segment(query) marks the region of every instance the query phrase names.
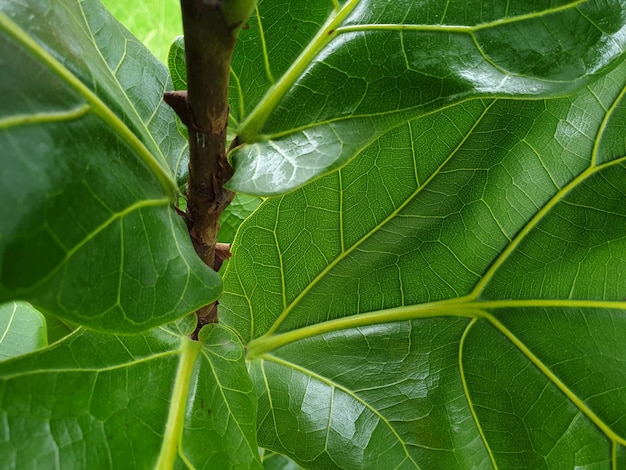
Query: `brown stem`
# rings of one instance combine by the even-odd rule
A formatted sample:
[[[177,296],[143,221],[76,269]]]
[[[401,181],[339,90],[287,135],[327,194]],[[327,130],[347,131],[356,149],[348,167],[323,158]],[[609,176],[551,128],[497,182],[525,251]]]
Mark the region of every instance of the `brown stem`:
[[[187,113],[181,104],[180,97],[169,97],[176,102],[178,116],[187,114],[186,122],[189,133],[190,156],[187,201],[187,220],[195,250],[207,266],[214,267],[217,235],[219,228],[219,216],[231,201],[235,194],[222,187],[233,173],[226,156],[226,140],[229,110],[228,105],[228,87],[232,54],[236,40],[233,27],[227,23],[222,10],[220,0],[181,0],[187,68]],[[198,311],[199,322],[218,322],[214,303]]]

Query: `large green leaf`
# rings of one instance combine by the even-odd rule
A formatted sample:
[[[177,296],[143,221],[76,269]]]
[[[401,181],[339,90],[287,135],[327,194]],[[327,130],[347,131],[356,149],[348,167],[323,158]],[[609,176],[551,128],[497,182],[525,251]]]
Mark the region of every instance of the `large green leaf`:
[[[537,80],[553,92],[561,83],[569,96],[527,100],[525,96],[468,99],[399,123],[363,147],[358,157],[340,169],[285,196],[265,201],[238,231],[221,301],[220,319],[238,330],[247,342],[249,369],[259,397],[259,445],[288,455],[307,468],[521,468],[621,468],[626,440],[626,195],[626,61],[623,54],[611,72],[592,67],[601,76],[576,92],[560,78],[586,75],[585,60],[562,61],[549,75],[556,81]],[[562,14],[590,17],[594,2],[577,2],[541,19],[556,34],[550,44],[565,50],[564,37],[550,25]],[[365,58],[385,50],[384,45],[366,47],[367,35],[362,31],[341,57]],[[508,68],[528,76],[545,70],[531,53],[527,66],[509,56]],[[356,10],[366,19],[390,14],[400,3],[384,2],[390,12],[378,12],[374,5],[363,1]],[[614,15],[594,20],[610,29],[626,10],[623,4],[607,3]],[[468,17],[489,11],[465,3]],[[540,28],[521,41],[543,41]],[[514,17],[525,12],[510,12],[510,23],[525,31]],[[314,79],[317,62],[302,80]],[[447,56],[448,39],[437,52]],[[311,92],[324,87],[309,84]],[[324,105],[340,106],[335,99]]]
[[[409,119],[476,97],[526,97],[535,99],[570,93],[587,83],[589,79],[620,56],[626,45],[626,13],[622,0],[511,2],[455,1],[396,2],[373,0],[347,0],[314,2],[286,1],[279,6],[269,1],[260,1],[256,15],[242,33],[233,66],[231,111],[239,125],[237,131],[245,143],[230,154],[236,173],[229,185],[237,191],[266,195],[283,193],[344,164],[392,129],[402,126]]]
[[[79,330],[54,346],[32,354],[0,363],[0,452],[3,468],[169,468],[175,467],[261,469],[255,435],[256,402],[245,364],[243,347],[235,334],[225,327],[214,325],[202,330],[199,343],[187,338],[194,326],[194,320],[187,318],[175,326],[153,330],[139,335],[120,337]]]
[[[5,97],[0,112],[0,197],[4,202],[0,211],[0,302],[16,298],[26,299],[41,310],[103,331],[137,331],[170,321],[214,300],[221,288],[218,276],[200,262],[191,245],[185,224],[172,208],[177,198],[176,170],[187,149],[185,140],[177,131],[172,111],[161,101],[163,91],[172,87],[166,69],[95,1],[57,0],[20,1],[2,0],[0,4],[0,54],[3,72],[0,82],[0,94]]]

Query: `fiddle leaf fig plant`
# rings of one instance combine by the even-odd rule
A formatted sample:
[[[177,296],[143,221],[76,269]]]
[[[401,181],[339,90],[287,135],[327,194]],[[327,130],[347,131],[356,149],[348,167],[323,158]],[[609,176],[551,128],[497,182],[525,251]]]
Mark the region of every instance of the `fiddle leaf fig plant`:
[[[621,468],[626,462],[626,136],[626,6],[622,0],[536,2],[328,0],[181,1],[185,37],[173,41],[166,68],[96,0],[0,0],[0,197],[0,454],[5,468],[443,468]],[[213,269],[232,254],[220,275]]]

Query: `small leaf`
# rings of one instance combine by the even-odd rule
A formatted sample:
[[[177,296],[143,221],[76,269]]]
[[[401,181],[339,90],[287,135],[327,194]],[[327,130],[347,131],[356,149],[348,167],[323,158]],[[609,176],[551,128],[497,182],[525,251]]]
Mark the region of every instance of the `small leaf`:
[[[46,321],[42,315],[29,304],[25,302],[10,302],[0,306],[0,360],[20,355],[34,351],[47,345]]]
[[[262,460],[265,470],[300,470],[301,467],[287,457],[283,455],[269,451],[264,451],[263,453]]]
[[[221,290],[219,277],[196,257],[185,224],[172,207],[178,196],[173,172],[187,145],[176,129],[172,112],[161,100],[163,92],[171,87],[166,69],[95,1],[15,2],[0,1],[0,47],[6,72],[0,80],[0,92],[4,96],[20,96],[0,112],[0,138],[2,174],[0,220],[0,300],[25,299],[44,312],[100,330],[134,332],[168,322],[211,302]]]
[[[254,425],[256,404],[245,366],[243,348],[231,331],[216,325],[213,330],[202,333],[202,343],[189,340],[187,336],[194,329],[194,318],[187,318],[177,324],[132,336],[110,336],[81,329],[47,349],[0,363],[0,452],[5,466],[13,468],[29,468],[41,461],[48,468],[67,468],[79,466],[86,468],[154,468],[157,463],[226,468],[260,468]]]
[[[242,469],[261,468],[256,439],[256,399],[251,381],[246,368],[244,348],[238,336],[229,328],[216,324],[208,324],[200,331],[199,339],[202,343],[198,382],[196,392],[193,396],[193,413],[189,415],[184,430],[185,453],[196,456],[191,460],[198,467],[207,465],[213,468],[238,468]],[[210,456],[209,462],[204,458]]]
[[[624,6],[619,0],[575,2],[540,7],[530,1],[512,7],[506,2],[498,2],[486,8],[479,2],[391,2],[350,0],[343,2],[322,2],[314,7],[293,2],[282,8],[274,8],[271,2],[260,1],[256,17],[249,21],[250,28],[240,34],[241,43],[233,62],[234,99],[230,102],[239,124],[237,131],[243,144],[231,151],[230,158],[236,171],[228,186],[233,190],[258,195],[273,195],[285,193],[344,165],[383,135],[407,121],[464,101],[481,97],[522,97],[536,99],[568,94],[585,85],[597,73],[614,64],[626,47]]]
[[[221,228],[218,234],[218,242],[228,243],[232,242],[239,227],[256,209],[261,203],[263,199],[243,194],[237,194],[227,209],[225,210],[220,219]]]

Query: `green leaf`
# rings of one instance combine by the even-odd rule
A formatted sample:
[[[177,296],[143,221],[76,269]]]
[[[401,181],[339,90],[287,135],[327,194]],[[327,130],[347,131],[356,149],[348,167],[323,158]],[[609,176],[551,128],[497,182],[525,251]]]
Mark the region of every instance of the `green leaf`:
[[[37,311],[29,304],[25,302],[10,302],[0,306],[0,360],[31,352],[47,345],[47,339],[46,322],[42,314]]]
[[[264,451],[263,453],[262,460],[265,470],[298,470],[301,468],[286,456],[272,452]]]
[[[227,209],[225,210],[220,219],[221,228],[218,234],[218,241],[226,243],[232,242],[239,227],[256,209],[261,204],[262,199],[258,197],[241,194],[237,194]]]
[[[193,463],[195,467],[205,466],[209,468],[238,468],[242,469],[261,468],[256,438],[256,402],[253,387],[245,363],[245,352],[241,341],[234,331],[219,324],[209,324],[200,331],[199,338],[203,345],[198,378],[198,389],[201,393],[192,394],[195,410],[186,421],[184,439],[189,439],[185,450],[194,456]],[[206,459],[207,454],[211,459]]]
[[[132,336],[113,336],[80,330],[53,346],[32,354],[0,363],[0,453],[5,467],[25,469],[42,466],[49,468],[171,468],[172,463],[178,466],[221,468],[260,468],[254,425],[256,403],[245,365],[242,345],[232,331],[217,325],[201,332],[201,342],[190,341],[187,337],[194,327],[194,318],[187,318],[177,325]]]
[[[164,91],[171,88],[167,70],[95,1],[16,2],[5,0],[0,3],[0,51],[5,72],[0,80],[1,96],[16,96],[0,113],[0,137],[2,180],[0,195],[4,203],[0,211],[0,300],[25,299],[42,311],[100,330],[130,333],[168,322],[213,301],[222,289],[217,274],[203,265],[193,250],[185,224],[173,209],[178,194],[174,173],[187,148],[185,140],[178,134],[171,110],[161,100]]]
[[[237,330],[247,343],[249,369],[259,398],[259,445],[289,456],[305,468],[618,468],[623,461],[626,438],[626,298],[626,141],[623,133],[626,116],[626,58],[623,53],[614,71],[596,69],[600,78],[568,96],[529,100],[523,93],[514,98],[469,99],[408,120],[380,135],[343,168],[282,197],[266,200],[238,230],[220,304],[220,319]],[[573,16],[592,11],[593,1],[562,7]],[[354,46],[354,58],[377,50]],[[537,74],[540,66],[532,62],[528,69]]]
[[[186,65],[184,47],[184,36],[177,36],[172,42],[168,51],[167,64],[175,91],[187,90]],[[175,119],[178,131],[187,143],[185,151],[181,153],[181,157],[176,163],[175,172],[178,176],[177,181],[182,194],[186,194],[189,175],[189,159],[188,132],[187,128],[177,115]]]
[[[186,62],[184,44],[184,36],[177,36],[170,45],[168,53],[167,62],[168,67],[173,83],[175,90],[187,90]]]
[[[259,3],[256,18],[249,20],[249,28],[241,33],[237,54],[233,61],[233,99],[230,106],[239,124],[237,132],[244,143],[232,151],[230,157],[236,172],[228,187],[248,194],[273,195],[284,193],[345,164],[383,136],[407,121],[477,97],[521,97],[537,99],[571,93],[617,59],[624,51],[626,40],[623,30],[626,19],[622,1],[521,2],[515,5],[504,2],[491,2],[488,7],[478,0],[467,2],[392,2],[348,0],[343,2],[289,2],[280,8],[267,1]]]

